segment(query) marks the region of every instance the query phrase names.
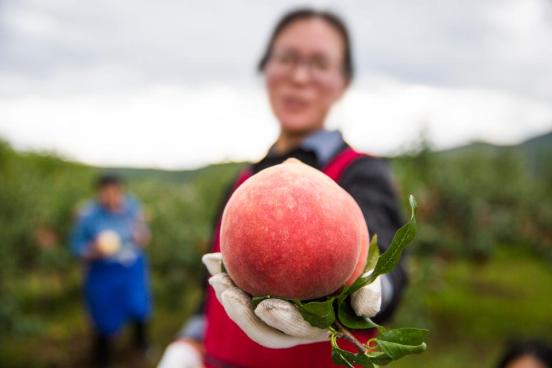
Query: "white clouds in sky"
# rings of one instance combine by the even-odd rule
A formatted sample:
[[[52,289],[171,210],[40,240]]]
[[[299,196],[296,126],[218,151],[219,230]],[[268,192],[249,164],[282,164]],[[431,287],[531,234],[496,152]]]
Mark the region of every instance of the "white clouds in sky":
[[[277,135],[277,124],[271,114],[260,84],[234,86],[210,84],[195,88],[185,88],[181,86],[160,85],[129,91],[75,96],[61,95],[48,98],[32,96],[4,101],[0,133],[24,148],[37,147],[55,149],[69,157],[91,163],[106,165],[152,166],[171,168],[193,167],[216,161],[254,159],[260,158]],[[538,103],[497,91],[474,90],[467,88],[440,88],[418,85],[404,84],[387,80],[373,81],[367,89],[352,89],[330,117],[329,127],[342,129],[347,139],[355,146],[376,154],[393,154],[416,139],[422,130],[426,129],[432,142],[440,149],[475,139],[490,139],[497,143],[515,143],[518,139],[549,130],[552,106]]]
[[[6,0],[0,6],[0,135],[20,148],[54,150],[68,157],[96,164],[186,168],[222,160],[254,160],[262,156],[278,132],[266,100],[260,78],[254,76],[254,66],[270,31],[281,12],[296,5],[294,1],[261,2],[249,0],[233,1],[165,1],[153,2],[100,0],[92,3],[57,0],[39,1]],[[348,20],[353,36],[359,78],[331,116],[329,126],[341,128],[352,145],[379,154],[392,154],[414,140],[424,128],[437,148],[445,148],[479,138],[497,143],[513,143],[552,128],[552,3],[546,0],[432,1],[347,1],[311,1],[337,10]]]

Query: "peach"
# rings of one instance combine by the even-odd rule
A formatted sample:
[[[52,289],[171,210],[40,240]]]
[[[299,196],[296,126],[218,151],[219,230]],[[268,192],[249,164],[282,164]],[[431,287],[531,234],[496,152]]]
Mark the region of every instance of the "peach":
[[[363,215],[359,207],[359,218],[360,238],[360,242],[361,248],[359,257],[357,263],[353,272],[349,278],[345,283],[346,286],[350,285],[360,277],[363,272],[366,265],[367,261],[369,246],[369,236],[368,229]]]
[[[104,230],[98,235],[97,240],[98,248],[102,255],[106,256],[110,256],[116,253],[120,250],[121,246],[121,241],[118,233],[112,230]]]
[[[284,163],[265,169],[248,179],[233,193],[223,212],[220,237],[221,249],[226,270],[237,286],[254,296],[268,295],[290,299],[308,300],[330,295],[346,284],[350,284],[361,274],[366,262],[368,247],[368,232],[360,209],[354,199],[334,181],[321,172],[296,160],[289,160]]]

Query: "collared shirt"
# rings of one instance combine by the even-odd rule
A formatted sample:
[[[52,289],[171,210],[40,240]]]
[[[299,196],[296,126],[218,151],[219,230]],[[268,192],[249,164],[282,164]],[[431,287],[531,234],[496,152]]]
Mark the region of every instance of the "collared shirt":
[[[301,145],[302,148],[308,150],[312,150],[316,155],[320,167],[325,167],[336,154],[342,149],[345,144],[342,134],[336,130],[331,131],[325,130],[319,130],[304,139]]]
[[[304,163],[318,169],[324,168],[335,156],[335,155],[348,146],[340,132],[336,130],[332,131],[322,129],[315,132],[308,136],[296,147],[282,154],[275,151],[273,144],[267,154],[263,159],[252,166],[254,173],[274,165],[281,163],[287,159],[292,157],[298,159]]]
[[[312,133],[303,140],[298,147],[295,148],[289,151],[292,152],[298,150],[303,150],[312,152],[316,157],[317,164],[316,166],[320,168],[326,166],[333,157],[342,149],[345,144],[343,137],[340,131],[336,130],[331,131],[322,129]],[[274,145],[269,150],[267,154],[268,157],[282,156],[274,151]]]

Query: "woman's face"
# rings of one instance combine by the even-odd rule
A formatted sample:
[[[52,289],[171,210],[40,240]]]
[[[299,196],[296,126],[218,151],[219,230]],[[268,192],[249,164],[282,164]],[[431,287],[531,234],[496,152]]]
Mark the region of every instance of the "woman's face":
[[[316,18],[302,20],[297,20],[286,27],[275,40],[269,60],[265,67],[265,78],[271,107],[278,120],[283,131],[293,134],[304,134],[323,127],[324,121],[332,105],[341,97],[347,86],[347,81],[343,73],[344,42],[335,28],[322,19]]]

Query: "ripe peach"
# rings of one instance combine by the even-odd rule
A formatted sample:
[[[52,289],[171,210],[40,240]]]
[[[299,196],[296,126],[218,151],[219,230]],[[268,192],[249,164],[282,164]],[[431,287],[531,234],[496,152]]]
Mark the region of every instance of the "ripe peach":
[[[369,236],[368,229],[363,215],[359,207],[360,214],[359,212],[360,241],[361,248],[359,257],[353,273],[345,283],[345,285],[350,285],[354,283],[363,272],[366,265],[367,261],[369,246]]]
[[[368,232],[360,209],[354,199],[343,189],[323,173],[296,160],[289,161],[263,170],[246,181],[233,193],[223,212],[220,237],[222,253],[226,269],[237,286],[254,296],[270,295],[290,299],[308,300],[330,295],[346,283],[350,283],[361,274],[365,264],[368,247]]]

